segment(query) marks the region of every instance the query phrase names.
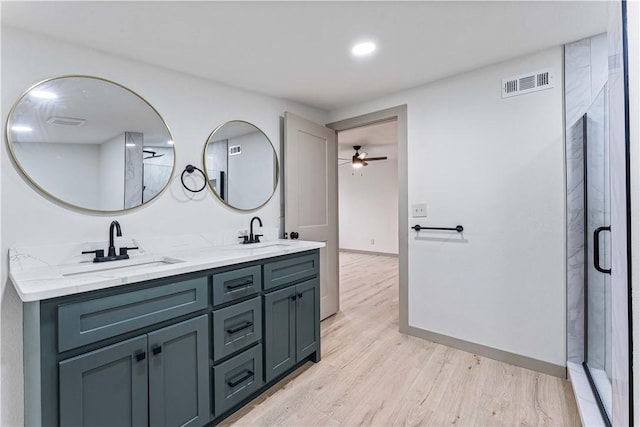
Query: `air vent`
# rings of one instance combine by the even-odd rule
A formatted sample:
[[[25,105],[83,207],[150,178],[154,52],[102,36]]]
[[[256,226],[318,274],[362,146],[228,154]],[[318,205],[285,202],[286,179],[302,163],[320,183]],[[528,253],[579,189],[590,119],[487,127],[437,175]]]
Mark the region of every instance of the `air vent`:
[[[235,145],[237,146],[230,146],[228,150],[228,152],[230,156],[234,155],[238,155],[241,154],[241,146],[239,145]]]
[[[68,126],[76,127],[81,126],[85,123],[86,119],[74,118],[70,117],[52,116],[47,119],[47,123],[55,125]]]
[[[504,98],[542,90],[554,87],[554,77],[551,70],[545,70],[538,72],[525,74],[508,78],[502,80],[502,98]]]

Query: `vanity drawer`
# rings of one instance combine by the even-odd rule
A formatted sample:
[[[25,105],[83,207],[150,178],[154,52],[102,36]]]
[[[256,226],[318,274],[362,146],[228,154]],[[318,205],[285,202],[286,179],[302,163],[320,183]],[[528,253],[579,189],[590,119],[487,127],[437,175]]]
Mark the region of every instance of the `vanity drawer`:
[[[317,253],[305,255],[265,264],[264,267],[264,288],[265,290],[285,285],[309,278],[317,276],[319,272],[319,263]]]
[[[207,304],[207,276],[183,281],[115,295],[59,305],[57,309],[58,319],[58,351],[62,352],[115,336],[206,308]]]
[[[212,319],[213,341],[212,340],[214,361],[221,359],[254,343],[262,338],[262,309],[260,296],[247,301],[233,305],[229,307],[214,311]]]
[[[213,368],[214,372],[214,410],[215,416],[219,416],[254,393],[263,385],[262,360],[262,347],[260,344],[248,350]]]
[[[213,305],[218,305],[258,293],[262,290],[261,273],[261,265],[256,265],[250,267],[242,268],[213,275],[213,294],[212,292]]]

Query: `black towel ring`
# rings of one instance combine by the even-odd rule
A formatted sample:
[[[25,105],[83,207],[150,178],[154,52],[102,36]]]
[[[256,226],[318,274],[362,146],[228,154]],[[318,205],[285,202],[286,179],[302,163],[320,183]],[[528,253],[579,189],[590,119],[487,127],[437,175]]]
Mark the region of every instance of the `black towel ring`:
[[[188,164],[185,168],[181,175],[181,181],[184,188],[189,191],[195,193],[202,191],[206,186],[206,176],[204,172],[200,169],[190,164]],[[185,184],[184,179],[185,173],[189,173],[190,174],[197,170],[203,175],[204,182],[203,186],[197,190],[194,190],[190,188]]]

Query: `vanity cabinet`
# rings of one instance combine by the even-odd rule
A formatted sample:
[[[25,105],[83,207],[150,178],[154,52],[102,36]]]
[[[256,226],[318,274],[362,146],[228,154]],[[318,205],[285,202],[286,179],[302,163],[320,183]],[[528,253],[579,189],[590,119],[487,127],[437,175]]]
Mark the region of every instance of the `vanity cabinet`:
[[[313,353],[318,349],[319,339],[319,327],[317,319],[319,318],[319,282],[317,278],[276,291],[264,294],[265,316],[265,375],[267,383],[272,381],[290,369],[294,365]]]
[[[318,249],[158,279],[24,304],[25,406],[25,426],[203,426],[217,423],[258,395],[307,360],[320,361]]]
[[[206,314],[135,338],[59,362],[59,372],[60,426],[198,426],[204,424],[209,418],[208,385],[208,320]]]
[[[293,366],[318,350],[320,338],[319,321],[319,299],[318,258],[311,254],[291,259],[287,259],[265,264],[265,288],[273,288],[278,289],[264,293],[265,329],[265,378],[267,382],[271,382],[289,370]]]

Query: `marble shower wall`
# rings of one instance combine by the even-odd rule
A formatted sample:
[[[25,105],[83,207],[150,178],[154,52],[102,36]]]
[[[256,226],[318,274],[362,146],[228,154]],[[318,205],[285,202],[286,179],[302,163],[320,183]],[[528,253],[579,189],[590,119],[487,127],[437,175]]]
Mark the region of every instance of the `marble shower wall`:
[[[607,81],[608,75],[607,67],[608,49],[606,34],[602,34],[565,45],[565,102],[566,144],[567,226],[567,358],[569,362],[580,363],[584,360],[584,194],[582,116],[589,108]]]
[[[138,206],[143,202],[143,134],[138,132],[125,132],[125,177],[124,200],[124,208],[126,209]]]

